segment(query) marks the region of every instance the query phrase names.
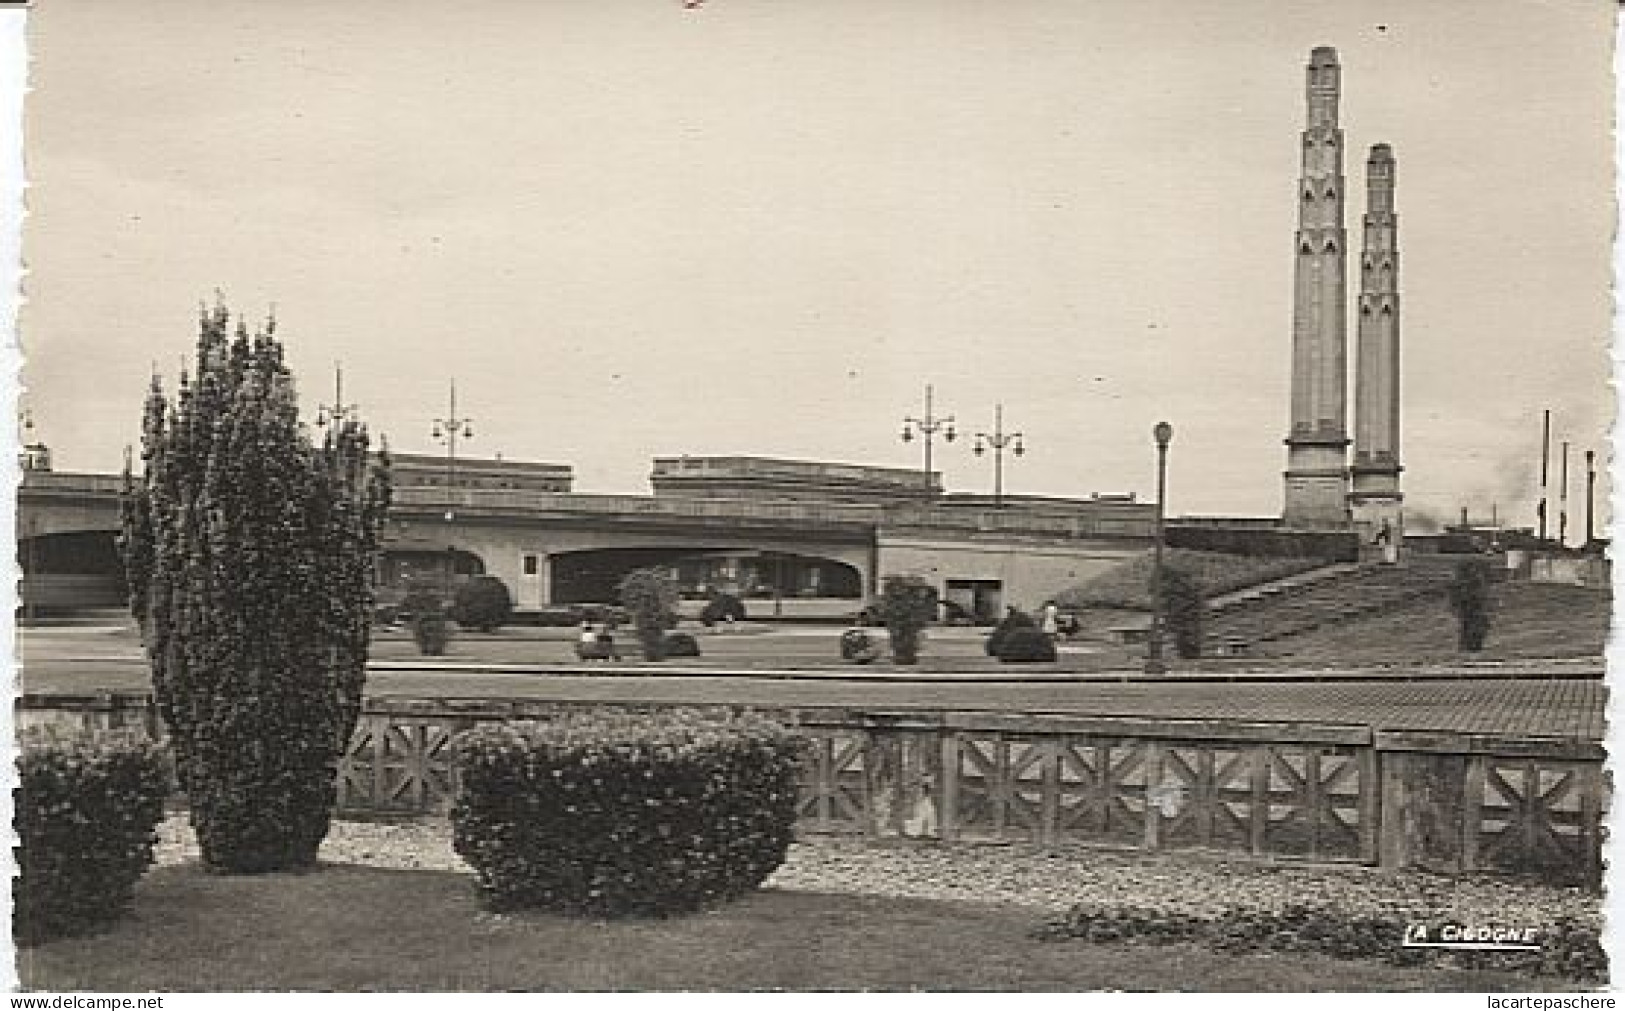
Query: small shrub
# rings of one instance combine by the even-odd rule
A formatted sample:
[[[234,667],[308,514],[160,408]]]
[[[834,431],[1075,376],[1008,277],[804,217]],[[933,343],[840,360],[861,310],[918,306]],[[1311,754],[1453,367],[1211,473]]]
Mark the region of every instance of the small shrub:
[[[645,568],[632,571],[623,578],[617,588],[621,603],[629,614],[645,661],[658,661],[663,659],[666,633],[678,623],[677,607],[679,598],[676,582],[657,568]]]
[[[449,627],[445,616],[437,610],[415,612],[412,621],[412,627],[414,640],[421,654],[427,656],[439,656],[445,654],[449,640]]]
[[[891,644],[894,663],[902,665],[917,664],[923,629],[936,617],[938,596],[935,588],[919,577],[909,576],[887,576],[883,581],[882,595],[876,606],[880,619],[886,627]]]
[[[852,663],[867,664],[878,658],[879,648],[873,636],[866,629],[856,628],[844,632],[840,641],[840,651],[842,659]]]
[[[155,832],[171,782],[171,768],[160,746],[131,734],[109,733],[86,737],[69,737],[37,729],[24,733],[18,763],[20,778],[15,814],[17,876],[14,880],[13,937],[24,945],[79,933],[117,917],[128,907],[135,884],[151,863]]]
[[[1488,565],[1483,559],[1473,558],[1457,562],[1449,588],[1450,604],[1458,622],[1458,642],[1461,650],[1475,652],[1482,650],[1491,624],[1490,574]]]
[[[985,651],[989,657],[1000,658],[1003,646],[1012,632],[1018,629],[1036,629],[1036,625],[1031,616],[1015,607],[1009,607],[1004,618],[998,624],[985,642]]]
[[[997,658],[1002,662],[1008,663],[1027,662],[1054,662],[1057,658],[1057,651],[1049,636],[1037,628],[1013,628],[1003,640]]]
[[[729,593],[718,593],[711,598],[703,608],[699,616],[702,624],[709,629],[719,622],[730,621],[741,622],[747,619],[747,612],[744,603],[736,596]]]
[[[497,576],[481,575],[470,578],[457,589],[449,615],[461,627],[487,633],[493,632],[509,622],[513,616],[514,602],[508,587]]]
[[[397,617],[411,621],[421,614],[433,612],[440,613],[443,609],[441,597],[432,591],[423,589],[414,589],[407,592],[396,609]]]
[[[665,656],[677,658],[692,658],[701,656],[701,651],[698,643],[694,636],[687,633],[667,633],[663,647]]]
[[[750,714],[719,716],[688,709],[649,714],[613,711],[572,714],[547,723],[523,722],[480,727],[459,736],[453,750],[461,787],[452,812],[455,849],[476,871],[481,899],[492,910],[531,908],[601,916],[662,915],[703,909],[754,890],[785,859],[797,814],[799,741],[775,723]]]

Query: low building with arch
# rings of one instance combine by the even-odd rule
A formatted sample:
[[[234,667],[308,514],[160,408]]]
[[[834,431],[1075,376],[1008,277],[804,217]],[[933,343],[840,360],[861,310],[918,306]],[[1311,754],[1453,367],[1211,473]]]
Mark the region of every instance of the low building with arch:
[[[842,619],[860,608],[886,575],[920,575],[967,613],[991,622],[1010,604],[1029,608],[1152,545],[1156,507],[1122,496],[1071,499],[1007,498],[1001,502],[942,493],[939,475],[910,470],[754,457],[686,457],[655,460],[652,495],[600,495],[575,492],[569,465],[401,454],[392,456],[395,490],[379,571],[382,598],[398,598],[415,586],[443,592],[474,574],[495,575],[510,587],[520,612],[613,601],[615,583],[631,569],[655,565],[670,572],[691,601],[722,590],[744,597],[753,614]],[[36,470],[26,471],[19,491],[18,532],[26,614],[118,605],[125,593],[115,543],[120,477]]]

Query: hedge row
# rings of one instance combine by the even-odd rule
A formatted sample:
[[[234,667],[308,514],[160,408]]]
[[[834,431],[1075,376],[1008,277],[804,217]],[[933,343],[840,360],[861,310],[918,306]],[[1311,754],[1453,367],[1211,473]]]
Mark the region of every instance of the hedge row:
[[[1539,933],[1539,951],[1474,951],[1404,946],[1407,922],[1398,915],[1383,917],[1345,913],[1324,907],[1290,906],[1279,911],[1228,910],[1210,919],[1185,914],[1083,903],[1036,929],[1034,936],[1042,940],[1082,939],[1094,942],[1144,941],[1151,943],[1199,942],[1222,951],[1248,952],[1315,953],[1341,959],[1374,959],[1397,965],[1451,963],[1465,967],[1562,977],[1588,982],[1606,981],[1607,960],[1598,929],[1564,917]],[[1419,915],[1413,922],[1427,926],[1430,938],[1441,936],[1442,925]]]
[[[152,861],[156,830],[173,777],[164,748],[136,735],[118,732],[73,737],[36,727],[22,734],[14,822],[17,838],[17,875],[14,881],[13,935],[19,943],[34,944],[53,937],[77,934],[117,917],[129,906],[135,885]]]
[[[608,712],[575,713],[550,722],[521,722],[479,727],[459,736],[453,752],[462,785],[452,811],[455,849],[476,872],[482,900],[491,909],[537,908],[594,915],[662,915],[705,908],[753,890],[784,861],[797,813],[799,739],[762,717],[678,710],[654,715]]]

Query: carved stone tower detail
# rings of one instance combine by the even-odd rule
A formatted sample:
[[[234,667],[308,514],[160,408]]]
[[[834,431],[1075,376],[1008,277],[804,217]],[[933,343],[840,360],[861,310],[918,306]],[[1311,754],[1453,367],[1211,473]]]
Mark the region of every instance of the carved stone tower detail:
[[[1346,236],[1344,222],[1343,134],[1337,122],[1341,75],[1335,48],[1319,47],[1312,52],[1307,71],[1307,126],[1302,135],[1302,171],[1298,189],[1299,221],[1295,244],[1293,352],[1291,407],[1283,522],[1293,527],[1340,527],[1348,524],[1347,479]]]
[[[1367,197],[1361,265],[1361,292],[1358,304],[1358,335],[1356,388],[1356,428],[1349,500],[1355,521],[1370,535],[1378,535],[1386,526],[1392,538],[1401,534],[1400,447],[1400,310],[1397,220],[1394,201],[1396,177],[1395,161],[1389,144],[1378,144],[1372,147],[1367,164]]]

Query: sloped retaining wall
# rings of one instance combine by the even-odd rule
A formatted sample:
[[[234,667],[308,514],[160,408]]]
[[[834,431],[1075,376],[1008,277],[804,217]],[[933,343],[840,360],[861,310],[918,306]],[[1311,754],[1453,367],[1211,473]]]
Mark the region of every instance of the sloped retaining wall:
[[[1602,825],[1609,789],[1598,744],[1570,739],[1383,732],[1356,725],[1145,719],[967,712],[800,709],[771,714],[800,728],[811,742],[803,771],[801,831],[896,839],[1062,844],[1076,842],[1151,849],[1204,848],[1254,856],[1416,867],[1451,873],[1494,870],[1594,886],[1600,879]],[[444,812],[456,791],[449,747],[455,734],[483,720],[548,718],[576,704],[515,700],[374,700],[368,703],[340,770],[340,806],[352,812],[403,813]],[[21,724],[47,722],[85,728],[130,727],[157,737],[159,729],[144,695],[104,695],[92,697],[27,696],[18,703]]]

